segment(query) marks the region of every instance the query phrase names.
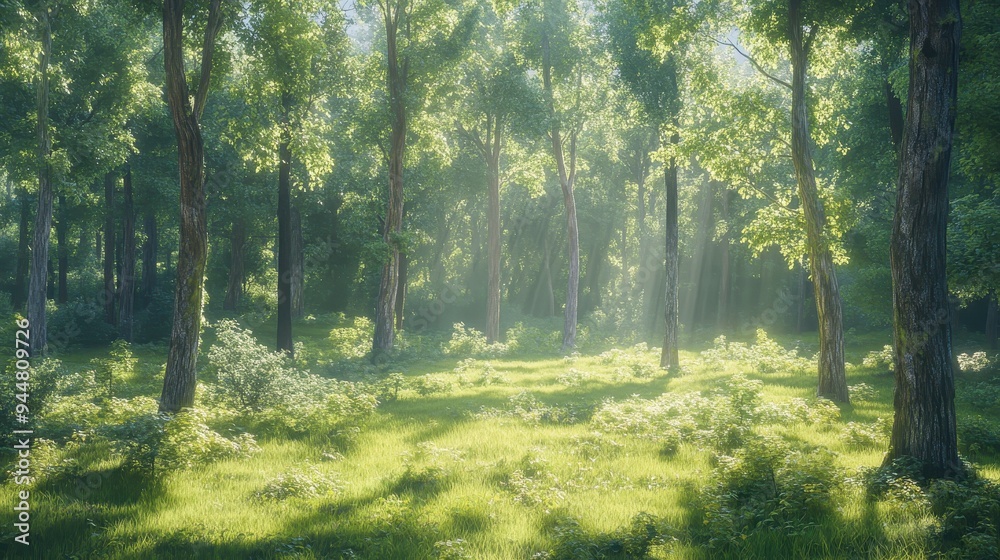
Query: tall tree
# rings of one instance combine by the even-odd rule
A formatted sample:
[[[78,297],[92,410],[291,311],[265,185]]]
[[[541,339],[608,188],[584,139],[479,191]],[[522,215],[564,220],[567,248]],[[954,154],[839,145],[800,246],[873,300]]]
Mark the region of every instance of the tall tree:
[[[180,179],[180,242],[177,264],[173,323],[160,406],[161,412],[176,412],[193,404],[196,385],[196,370],[201,324],[204,274],[207,254],[207,228],[205,206],[204,147],[200,121],[208,95],[216,38],[222,27],[221,0],[211,0],[201,51],[200,77],[193,99],[190,94],[184,62],[184,0],[163,0],[163,45],[167,98],[176,133]]]
[[[49,67],[52,54],[52,19],[58,14],[58,5],[50,6],[48,2],[43,2],[33,11],[41,43],[38,56],[38,70],[36,86],[36,114],[38,193],[31,257],[31,264],[28,293],[27,314],[31,329],[30,347],[32,354],[44,353],[47,345],[46,304],[46,286],[49,262],[49,245],[52,223],[54,189],[53,180],[53,168],[50,160],[52,144],[49,120]]]
[[[886,464],[899,457],[908,456],[920,460],[927,477],[945,477],[963,474],[957,446],[950,316],[946,274],[946,239],[948,211],[948,188],[958,88],[958,63],[962,22],[958,0],[910,0],[910,78],[900,158],[897,201],[890,248],[893,283],[894,319],[895,415]]]

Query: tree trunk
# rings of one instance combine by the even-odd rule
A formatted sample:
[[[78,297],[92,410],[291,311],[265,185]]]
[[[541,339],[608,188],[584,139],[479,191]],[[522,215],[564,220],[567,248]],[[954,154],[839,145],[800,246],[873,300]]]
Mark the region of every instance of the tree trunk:
[[[157,224],[155,214],[151,211],[147,211],[144,218],[144,227],[146,238],[143,248],[142,258],[143,262],[142,267],[142,281],[141,292],[144,305],[148,305],[152,298],[153,293],[156,289],[157,281],[157,269],[158,235]]]
[[[19,190],[17,196],[20,207],[19,232],[17,258],[15,278],[12,294],[12,304],[15,311],[20,310],[27,300],[27,289],[28,269],[30,264],[29,253],[31,209],[30,198],[26,190]]]
[[[679,329],[678,320],[679,305],[678,298],[679,291],[678,246],[679,237],[678,230],[678,190],[677,169],[675,159],[671,157],[665,170],[666,202],[666,241],[665,245],[666,263],[664,300],[665,320],[665,334],[661,352],[660,367],[671,370],[679,369],[678,340]],[[680,141],[676,131],[669,140],[675,145]]]
[[[277,271],[278,275],[277,298],[277,351],[286,351],[290,357],[294,353],[292,332],[293,298],[293,274],[292,267],[293,257],[291,191],[290,169],[291,165],[290,136],[286,117],[284,120],[279,148],[279,168],[277,213],[278,221],[278,248]]]
[[[716,326],[722,330],[727,330],[730,324],[729,315],[729,306],[731,299],[730,245],[729,231],[730,225],[729,211],[730,191],[727,187],[722,187],[721,220],[727,226],[721,237],[720,266],[720,286],[718,300]]]
[[[372,358],[373,362],[380,361],[394,346],[394,323],[399,275],[400,255],[399,236],[402,230],[404,183],[403,177],[407,127],[407,117],[405,100],[408,72],[408,60],[398,61],[397,34],[402,6],[397,4],[394,10],[391,2],[386,2],[383,15],[387,40],[387,85],[390,95],[390,108],[392,116],[389,154],[389,198],[383,232],[383,239],[389,253],[382,270],[376,311]]]
[[[805,217],[811,269],[819,323],[820,352],[817,395],[838,402],[849,402],[845,371],[844,346],[841,303],[838,283],[834,269],[832,254],[825,236],[826,220],[814,173],[806,98],[806,78],[809,50],[816,31],[814,26],[804,39],[800,0],[790,0],[789,7],[791,60],[793,67],[792,90],[792,156],[798,187],[798,193]]]
[[[133,326],[134,308],[136,251],[135,246],[135,221],[133,201],[132,174],[130,165],[127,165],[123,183],[123,206],[122,211],[123,223],[122,262],[120,281],[118,326],[120,337],[129,342],[133,340]]]
[[[398,283],[396,295],[395,310],[395,330],[398,331],[403,328],[404,308],[407,290],[408,280],[409,258],[405,252],[401,252],[399,256],[399,262]]]
[[[550,136],[553,153],[557,166],[566,214],[568,258],[568,268],[567,297],[564,312],[564,328],[561,352],[566,352],[574,348],[577,328],[578,300],[580,271],[579,266],[579,233],[574,190],[575,176],[576,143],[577,135],[575,131],[570,133],[568,163],[565,158],[560,125],[555,113],[553,97],[553,88],[551,76],[551,57],[548,32],[546,20],[543,28],[541,41],[543,54],[543,83],[548,109],[552,122]]]
[[[67,240],[68,220],[67,215],[66,200],[64,194],[58,197],[59,205],[59,218],[56,224],[58,251],[57,257],[58,261],[57,302],[62,304],[68,302],[67,270],[68,268],[68,251]]]
[[[116,179],[113,173],[109,172],[105,174],[104,186],[105,196],[104,252],[103,273],[104,290],[102,296],[105,315],[105,322],[111,325],[116,325],[116,307],[115,264],[116,237],[115,224],[114,195]]]
[[[51,23],[48,8],[44,7],[36,14],[41,34],[41,48],[39,52],[38,66],[39,74],[36,86],[37,102],[36,130],[38,142],[36,155],[38,166],[39,189],[31,256],[31,269],[29,281],[27,313],[30,327],[30,351],[33,356],[45,353],[47,345],[46,310],[46,285],[48,273],[49,249],[53,209],[53,197],[52,168],[49,160],[52,144],[49,128],[49,63],[52,51]]]
[[[988,301],[987,315],[985,331],[987,343],[990,350],[996,350],[998,345],[998,335],[1000,335],[1000,308],[998,308],[997,295],[996,290],[991,290],[989,294]]]
[[[207,230],[205,201],[204,146],[199,122],[207,96],[215,38],[221,28],[220,0],[211,0],[203,45],[199,86],[192,106],[184,66],[183,23],[183,0],[163,0],[163,34],[167,97],[177,139],[180,182],[180,244],[176,269],[176,283],[172,330],[159,411],[171,413],[193,405],[196,386],[196,370],[201,324],[204,274],[207,254]]]
[[[305,265],[301,215],[297,207],[293,205],[291,209],[291,293],[292,299],[291,312],[293,318],[302,318],[304,314],[304,269]]]
[[[948,183],[954,127],[961,21],[958,0],[910,0],[910,78],[906,117],[900,155],[897,201],[890,247],[893,283],[895,366],[894,422],[886,464],[899,457],[914,457],[923,463],[925,475],[932,478],[958,476],[964,472],[958,456],[949,303],[946,276],[946,240],[948,205]]]
[[[798,291],[796,301],[796,333],[802,333],[805,329],[805,303],[807,296],[807,276],[804,261],[799,264],[798,287]]]
[[[238,307],[243,294],[244,270],[244,250],[246,242],[246,229],[242,219],[238,218],[231,224],[230,241],[230,267],[227,288],[227,294],[223,306],[224,310],[235,311]]]
[[[489,153],[483,154],[487,157],[488,169],[488,208],[487,212],[488,232],[488,271],[487,294],[487,313],[486,334],[487,342],[491,344],[500,340],[500,308],[501,290],[500,286],[501,260],[500,186],[499,161],[501,146],[502,119],[498,118],[494,119],[495,128],[492,137],[488,134],[486,144],[489,148]]]

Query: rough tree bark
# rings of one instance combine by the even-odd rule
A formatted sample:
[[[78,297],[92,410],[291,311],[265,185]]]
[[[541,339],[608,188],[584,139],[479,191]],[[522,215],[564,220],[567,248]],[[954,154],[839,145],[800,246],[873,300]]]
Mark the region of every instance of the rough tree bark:
[[[949,303],[946,275],[946,240],[948,205],[948,182],[954,129],[961,22],[959,0],[909,0],[910,38],[910,77],[906,116],[900,155],[897,201],[890,246],[894,310],[895,417],[885,465],[902,456],[913,457],[923,463],[925,475],[933,478],[963,475],[963,469],[958,456]]]
[[[277,211],[278,216],[278,246],[277,271],[278,275],[277,296],[277,350],[287,352],[291,357],[294,353],[292,330],[292,259],[291,188],[290,174],[291,160],[290,144],[291,140],[287,117],[283,124],[279,149],[279,169]]]
[[[397,37],[401,15],[405,9],[405,2],[399,1],[393,6],[392,0],[385,0],[381,7],[387,42],[387,86],[389,93],[392,118],[388,156],[389,170],[389,197],[383,229],[383,241],[387,246],[389,254],[382,268],[376,311],[372,358],[373,362],[380,361],[386,352],[393,348],[395,333],[394,324],[399,274],[400,250],[398,237],[402,230],[404,187],[403,175],[407,128],[408,124],[405,97],[408,77],[409,61],[405,56],[401,62],[398,55]]]
[[[815,177],[806,102],[806,79],[809,52],[818,29],[815,25],[804,36],[801,0],[789,0],[789,29],[790,55],[793,68],[792,85],[792,156],[798,187],[798,192],[805,218],[811,270],[819,322],[820,351],[817,395],[838,402],[849,402],[845,371],[844,345],[841,300],[831,252],[825,234],[826,220]]]
[[[124,176],[123,187],[123,204],[122,209],[123,223],[122,262],[119,291],[119,307],[118,324],[120,337],[129,342],[133,340],[133,325],[134,309],[136,252],[135,243],[135,220],[133,200],[132,175],[130,164],[128,165]]]
[[[211,0],[201,56],[200,80],[192,103],[184,67],[183,22],[183,0],[163,0],[163,34],[167,97],[177,140],[180,177],[180,244],[176,269],[176,284],[172,331],[159,411],[171,413],[193,405],[196,383],[196,367],[201,325],[204,273],[207,254],[207,229],[205,207],[204,146],[199,122],[207,99],[215,40],[221,28],[221,0]]]
[[[41,46],[38,57],[38,77],[36,87],[36,109],[37,159],[39,188],[31,255],[31,268],[28,291],[27,313],[31,331],[30,348],[32,355],[44,354],[47,344],[47,334],[45,310],[50,238],[52,224],[53,200],[52,168],[49,159],[52,148],[49,126],[49,66],[52,49],[51,21],[48,7],[43,7],[36,13],[41,37]]]
[[[678,342],[679,334],[678,313],[679,315],[678,288],[679,280],[678,257],[678,191],[677,168],[675,160],[672,156],[665,169],[666,203],[666,238],[665,242],[666,264],[664,300],[665,320],[665,334],[661,352],[660,367],[672,370],[679,368]],[[675,131],[670,138],[670,143],[676,145],[679,141],[679,136]]]
[[[105,176],[104,183],[105,220],[104,227],[104,246],[103,279],[104,289],[101,298],[103,302],[105,317],[105,322],[111,325],[116,325],[116,308],[115,261],[114,251],[117,245],[115,225],[114,195],[116,179],[112,172],[107,172]]]
[[[244,249],[246,242],[246,229],[242,218],[238,218],[231,223],[230,240],[230,267],[227,286],[227,293],[223,306],[224,310],[235,311],[238,307],[243,294],[244,270]]]

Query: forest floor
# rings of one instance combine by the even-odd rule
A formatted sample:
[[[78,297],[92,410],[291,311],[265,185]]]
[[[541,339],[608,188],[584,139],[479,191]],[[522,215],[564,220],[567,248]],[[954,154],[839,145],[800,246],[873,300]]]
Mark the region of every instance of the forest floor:
[[[874,501],[855,480],[860,468],[880,465],[887,443],[893,379],[887,367],[861,367],[862,356],[888,342],[888,333],[849,339],[848,385],[854,386],[854,403],[832,408],[815,404],[815,377],[806,360],[763,355],[767,347],[710,345],[681,352],[682,371],[668,374],[654,367],[658,355],[641,347],[592,355],[466,361],[448,356],[406,363],[395,399],[388,398],[346,443],[316,437],[282,438],[258,436],[260,451],[247,458],[232,458],[152,477],[124,469],[106,446],[78,446],[72,475],[46,478],[32,490],[31,552],[13,548],[11,534],[3,537],[4,557],[71,558],[406,558],[487,559],[636,557],[643,551],[653,558],[922,558],[928,555],[931,531],[941,523],[919,495],[908,504],[907,487]],[[779,449],[768,475],[774,484],[808,492],[832,480],[812,518],[782,517],[780,505],[771,529],[754,529],[731,512],[719,481],[738,478],[733,461],[752,462],[761,445]],[[256,499],[268,481],[291,479],[320,491],[266,501]],[[123,385],[121,397],[159,395],[158,375],[137,376]],[[303,323],[295,331],[307,349],[326,345],[329,329]],[[809,457],[830,463],[834,477],[795,486],[796,470],[824,469]],[[61,357],[71,371],[108,351],[78,351]],[[166,353],[162,347],[137,347],[140,364],[162,365]],[[1000,468],[991,455],[979,455],[975,464],[984,478],[1000,479]],[[960,398],[959,419],[995,412]],[[0,506],[10,513],[16,489],[9,480],[1,487]],[[960,374],[960,392],[978,381],[969,374]],[[764,438],[756,448],[742,440],[760,436]],[[777,341],[787,349],[795,344],[790,338]]]

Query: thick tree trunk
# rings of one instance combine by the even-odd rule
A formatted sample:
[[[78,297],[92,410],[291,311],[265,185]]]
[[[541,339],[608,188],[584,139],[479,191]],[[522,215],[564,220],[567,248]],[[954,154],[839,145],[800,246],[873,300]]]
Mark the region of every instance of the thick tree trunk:
[[[184,60],[182,0],[163,0],[163,34],[167,97],[177,140],[180,177],[180,244],[176,269],[176,283],[172,330],[159,411],[171,413],[193,405],[196,386],[196,368],[201,326],[204,275],[207,253],[207,228],[205,208],[204,147],[199,122],[207,96],[215,38],[221,28],[220,0],[211,1],[203,46],[199,86],[192,103],[186,79]]]
[[[801,10],[801,0],[790,0],[789,9],[791,58],[793,67],[792,90],[792,156],[798,187],[798,193],[805,217],[811,269],[819,323],[820,352],[817,395],[838,402],[849,402],[849,396],[846,383],[842,312],[838,281],[834,269],[832,254],[825,236],[826,220],[816,181],[811,150],[811,141],[806,102],[806,79],[809,52],[816,28],[811,29],[809,35],[804,38]]]
[[[36,153],[38,168],[39,189],[31,256],[31,270],[29,280],[27,312],[30,328],[30,351],[33,356],[45,353],[47,345],[47,331],[45,310],[49,259],[49,246],[52,223],[53,200],[52,168],[49,159],[51,153],[52,145],[49,128],[49,63],[52,51],[52,44],[50,14],[47,7],[43,7],[36,15],[41,33],[41,48],[39,52],[38,68],[39,72],[36,86],[37,102],[36,130],[38,143]]]
[[[500,212],[500,191],[499,158],[501,146],[501,119],[497,118],[491,145],[491,138],[487,136],[487,143],[490,147],[490,153],[486,154],[488,165],[488,208],[487,212],[488,232],[487,250],[488,256],[487,311],[486,336],[488,342],[492,343],[500,341],[500,301],[501,297],[500,278],[501,271]]]
[[[103,276],[104,290],[102,296],[106,322],[111,325],[115,325],[117,317],[116,313],[115,252],[117,244],[116,240],[115,221],[114,195],[116,179],[113,173],[109,172],[105,174],[104,185],[105,218],[104,229],[104,249]]]
[[[133,325],[134,309],[136,252],[135,243],[135,222],[131,167],[127,165],[123,183],[123,205],[122,209],[123,221],[122,262],[120,281],[118,326],[120,337],[127,341],[131,342],[133,338]]]
[[[29,246],[31,235],[30,227],[31,213],[31,200],[26,190],[19,190],[17,197],[20,207],[18,247],[15,278],[12,296],[12,303],[14,310],[20,310],[27,300],[27,289],[28,269],[30,265],[29,254]]]
[[[57,298],[56,302],[62,304],[68,302],[68,288],[67,284],[68,264],[68,256],[69,252],[67,243],[68,223],[66,200],[64,194],[58,197],[59,205],[59,216],[56,226],[58,249],[57,259],[58,263]]]
[[[677,169],[675,160],[671,157],[665,170],[666,202],[666,241],[665,246],[666,264],[664,300],[665,334],[661,352],[660,367],[672,370],[679,368],[678,342],[679,334],[678,313],[679,275],[678,262],[679,252],[678,243],[679,239],[678,228],[678,190]],[[674,133],[670,140],[675,146],[679,141],[678,135]]]
[[[304,272],[305,261],[304,254],[304,246],[301,215],[297,207],[293,205],[291,209],[291,254],[292,258],[291,267],[291,284],[292,306],[291,310],[293,318],[301,318],[305,315],[304,306]]]
[[[244,270],[244,250],[246,242],[246,230],[243,220],[239,218],[231,224],[230,239],[230,267],[227,286],[227,293],[223,306],[224,310],[235,311],[238,307],[243,294]]]
[[[989,294],[985,332],[988,346],[990,350],[996,350],[998,345],[998,337],[1000,337],[1000,307],[998,307],[997,294],[996,290],[991,290]]]
[[[390,108],[392,115],[389,154],[389,197],[383,231],[383,239],[389,253],[382,269],[376,310],[372,358],[373,362],[379,361],[393,348],[395,335],[394,324],[399,275],[400,255],[399,236],[402,230],[404,194],[404,161],[407,129],[406,94],[408,74],[408,60],[398,61],[397,35],[402,6],[397,4],[394,10],[392,4],[387,1],[383,15],[387,40],[387,85],[390,95]]]
[[[142,285],[140,291],[142,295],[143,305],[148,305],[156,288],[157,282],[158,231],[155,215],[152,211],[148,211],[145,215],[144,220],[144,227],[146,240],[143,246],[142,257]]]
[[[948,205],[948,183],[954,127],[961,20],[958,0],[911,0],[909,4],[910,26],[910,78],[906,118],[900,154],[897,202],[890,247],[893,282],[895,365],[894,421],[886,464],[899,457],[914,457],[923,463],[925,475],[936,478],[962,475],[963,469],[958,456],[949,303],[946,276],[946,240]]]
[[[294,353],[292,332],[293,280],[292,264],[293,260],[291,189],[290,169],[291,165],[290,133],[286,119],[283,127],[279,150],[278,202],[277,206],[278,222],[278,246],[277,271],[278,275],[277,298],[277,351],[286,351],[290,357]]]

